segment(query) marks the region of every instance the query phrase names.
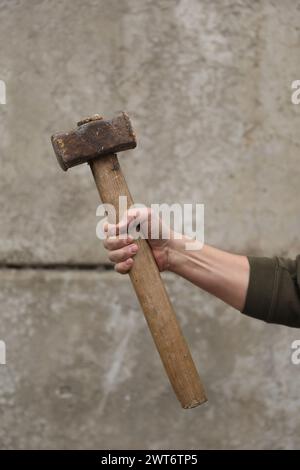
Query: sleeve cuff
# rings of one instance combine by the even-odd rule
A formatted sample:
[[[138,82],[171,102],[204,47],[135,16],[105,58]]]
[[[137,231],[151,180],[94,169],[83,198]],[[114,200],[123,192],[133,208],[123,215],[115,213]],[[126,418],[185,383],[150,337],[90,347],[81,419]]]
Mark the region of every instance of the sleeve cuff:
[[[274,297],[276,290],[275,286],[276,282],[278,263],[277,258],[248,257],[250,268],[250,273],[249,282],[245,305],[242,313],[254,318],[269,322],[272,317],[272,311],[275,301]]]

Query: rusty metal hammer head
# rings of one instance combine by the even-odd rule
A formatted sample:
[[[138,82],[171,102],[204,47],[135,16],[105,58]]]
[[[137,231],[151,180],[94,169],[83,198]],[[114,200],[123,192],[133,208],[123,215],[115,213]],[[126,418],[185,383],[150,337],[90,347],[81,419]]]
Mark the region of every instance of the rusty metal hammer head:
[[[87,162],[105,155],[134,148],[136,147],[136,138],[128,115],[124,111],[110,120],[104,120],[101,116],[97,115],[84,119],[78,123],[78,127],[68,132],[54,134],[51,138],[52,144],[59,163],[64,171],[71,167]]]

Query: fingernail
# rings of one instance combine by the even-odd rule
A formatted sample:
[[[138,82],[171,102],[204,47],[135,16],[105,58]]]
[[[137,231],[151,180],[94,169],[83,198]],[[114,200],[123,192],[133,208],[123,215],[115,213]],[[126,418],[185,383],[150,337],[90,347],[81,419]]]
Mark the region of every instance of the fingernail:
[[[138,246],[137,245],[133,245],[135,246],[132,246],[130,251],[132,251],[130,252],[134,254],[137,253],[138,249]]]

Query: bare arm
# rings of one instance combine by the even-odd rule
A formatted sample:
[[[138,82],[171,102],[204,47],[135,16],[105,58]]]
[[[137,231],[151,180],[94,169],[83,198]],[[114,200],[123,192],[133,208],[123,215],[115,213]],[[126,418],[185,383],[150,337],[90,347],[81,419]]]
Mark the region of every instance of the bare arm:
[[[188,239],[185,238],[181,240],[170,240],[168,250],[168,270],[169,270],[183,277],[202,289],[219,298],[228,304],[241,311],[244,307],[248,288],[250,271],[248,257],[229,253],[210,246],[206,245],[200,250],[190,251],[185,250],[185,246]]]
[[[248,285],[250,268],[247,257],[229,253],[206,245],[200,250],[186,250],[186,244],[190,239],[180,235],[180,239],[174,238],[174,232],[170,231],[170,238],[168,239],[146,237],[150,245],[160,271],[169,270],[183,277],[204,290],[219,298],[240,311],[244,308]],[[138,246],[129,235],[125,238],[120,238],[119,233],[128,233],[128,220],[117,225],[107,225],[107,238],[104,244],[109,251],[109,259],[114,262],[116,271],[123,274],[129,271],[134,261],[134,257],[138,251]],[[150,232],[149,227],[157,224],[162,228],[162,221],[148,209],[144,211],[136,210],[129,211],[129,221],[138,218],[143,231]],[[115,231],[114,236],[110,234]]]
[[[204,290],[219,298],[228,304],[249,316],[270,323],[275,323],[300,328],[300,254],[295,260],[279,258],[249,257],[229,253],[207,245],[200,250],[186,250],[186,243],[191,240],[186,237],[176,238],[174,232],[170,231],[170,235],[167,239],[146,237],[152,249],[153,254],[160,271],[169,270],[183,277]],[[134,262],[134,257],[138,250],[138,246],[129,235],[122,239],[119,235],[122,225],[126,235],[129,224],[122,222],[117,225],[107,225],[107,238],[104,243],[109,252],[109,259],[115,263],[115,270],[123,274],[127,273],[131,268]],[[150,228],[153,223],[158,224],[160,228],[164,227],[161,220],[149,210],[145,209],[140,213],[138,209],[139,223],[143,232],[147,233],[143,228],[146,220]],[[110,234],[110,229],[117,230],[117,235],[113,237]],[[137,219],[137,210],[132,210],[133,218]]]

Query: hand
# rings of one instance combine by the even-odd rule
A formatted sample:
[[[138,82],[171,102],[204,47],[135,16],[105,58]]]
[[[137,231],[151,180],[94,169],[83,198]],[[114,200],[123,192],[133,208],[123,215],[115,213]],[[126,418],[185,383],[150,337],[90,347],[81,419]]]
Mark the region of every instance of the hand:
[[[109,252],[108,256],[109,260],[115,263],[115,270],[121,274],[125,274],[132,268],[134,261],[134,257],[138,251],[138,246],[135,240],[138,231],[141,232],[142,238],[146,238],[152,250],[153,255],[160,271],[168,270],[168,251],[170,239],[173,234],[172,230],[163,223],[159,216],[154,213],[151,209],[145,208],[138,208],[128,210],[118,225],[106,224],[104,227],[107,237],[104,242],[104,246]],[[135,236],[130,235],[133,230]]]

